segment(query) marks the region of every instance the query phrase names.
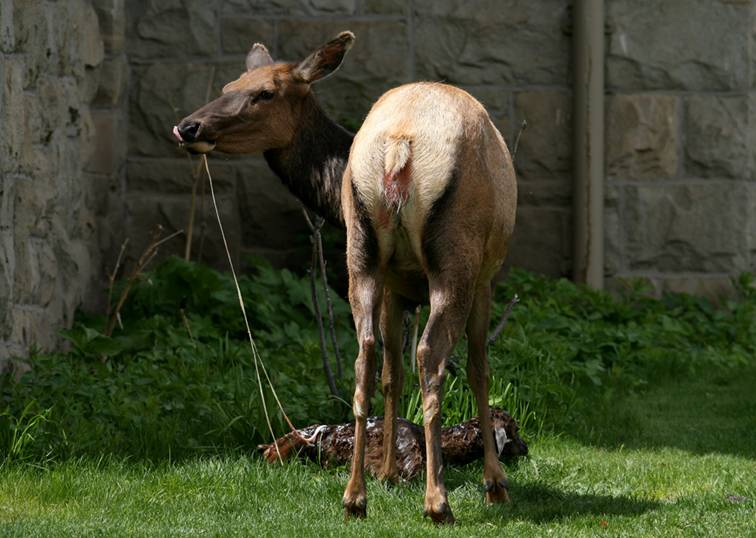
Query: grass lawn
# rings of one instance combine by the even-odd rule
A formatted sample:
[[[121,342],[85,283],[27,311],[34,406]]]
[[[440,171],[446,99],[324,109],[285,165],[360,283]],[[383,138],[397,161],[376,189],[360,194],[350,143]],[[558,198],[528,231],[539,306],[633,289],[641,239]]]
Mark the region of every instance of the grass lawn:
[[[447,470],[447,482],[457,525],[439,529],[421,517],[423,481],[391,487],[375,481],[369,481],[369,520],[343,523],[340,502],[347,470],[327,471],[311,465],[268,466],[254,457],[234,456],[156,465],[118,460],[62,462],[45,469],[17,466],[5,467],[0,475],[0,536],[296,536],[405,535],[514,536],[756,536],[756,367],[708,374],[705,379],[666,380],[637,395],[595,402],[587,420],[591,427],[532,440],[530,457],[509,469],[513,504],[488,508],[482,501],[480,465]]]

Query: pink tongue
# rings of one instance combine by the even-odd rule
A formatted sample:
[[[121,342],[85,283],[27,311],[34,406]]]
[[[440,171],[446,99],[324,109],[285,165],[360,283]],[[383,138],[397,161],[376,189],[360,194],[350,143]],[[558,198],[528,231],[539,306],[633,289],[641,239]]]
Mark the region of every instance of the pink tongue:
[[[177,126],[174,126],[173,129],[173,134],[179,142],[184,142],[184,141],[179,131]]]

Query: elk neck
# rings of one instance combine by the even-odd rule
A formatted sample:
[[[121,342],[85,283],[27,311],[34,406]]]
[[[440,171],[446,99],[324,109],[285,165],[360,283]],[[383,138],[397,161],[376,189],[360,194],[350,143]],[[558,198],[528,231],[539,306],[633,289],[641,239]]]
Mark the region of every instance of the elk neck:
[[[328,117],[311,94],[305,100],[302,106],[302,116],[292,143],[287,147],[264,152],[264,156],[272,170],[276,173],[291,192],[296,196],[309,208],[336,226],[344,227],[340,198],[342,177],[347,164],[350,149],[354,135],[339,125]]]

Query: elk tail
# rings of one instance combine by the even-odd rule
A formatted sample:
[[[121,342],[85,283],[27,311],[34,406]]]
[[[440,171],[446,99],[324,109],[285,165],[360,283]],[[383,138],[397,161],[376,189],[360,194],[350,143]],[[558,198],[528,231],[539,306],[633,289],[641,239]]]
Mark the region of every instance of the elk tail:
[[[411,141],[407,136],[392,137],[387,138],[385,143],[384,162],[384,176],[383,180],[384,192],[388,205],[398,212],[409,197],[409,193],[411,150]]]

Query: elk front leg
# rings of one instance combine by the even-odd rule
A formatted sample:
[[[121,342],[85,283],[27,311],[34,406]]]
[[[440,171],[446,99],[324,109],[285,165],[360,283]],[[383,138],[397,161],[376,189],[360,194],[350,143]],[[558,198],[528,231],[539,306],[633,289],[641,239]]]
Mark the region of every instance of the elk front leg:
[[[468,359],[467,370],[468,380],[476,398],[481,431],[484,447],[484,462],[483,481],[487,503],[500,503],[509,501],[507,480],[499,462],[493,436],[488,400],[489,396],[489,368],[487,356],[487,333],[489,324],[491,297],[491,285],[487,282],[477,288],[467,325],[468,349]]]
[[[380,479],[396,482],[399,477],[396,458],[396,423],[398,402],[403,388],[402,339],[402,318],[403,312],[401,299],[387,288],[384,293],[381,315],[381,330],[384,349],[383,351],[382,388],[384,399],[383,463],[380,475]]]
[[[454,289],[451,283],[430,283],[430,316],[417,349],[418,368],[423,399],[423,412],[426,447],[426,492],[424,506],[424,515],[431,517],[435,523],[453,523],[454,519],[443,480],[443,467],[441,445],[441,409],[446,362],[465,325],[470,306],[470,294],[464,289]]]
[[[349,296],[352,309],[359,346],[359,352],[355,364],[355,389],[353,403],[353,411],[355,418],[355,432],[351,476],[343,496],[343,503],[346,518],[353,517],[366,517],[367,500],[364,473],[366,434],[366,422],[369,405],[375,385],[375,328],[380,308],[381,284],[375,275],[365,274],[351,274]]]

